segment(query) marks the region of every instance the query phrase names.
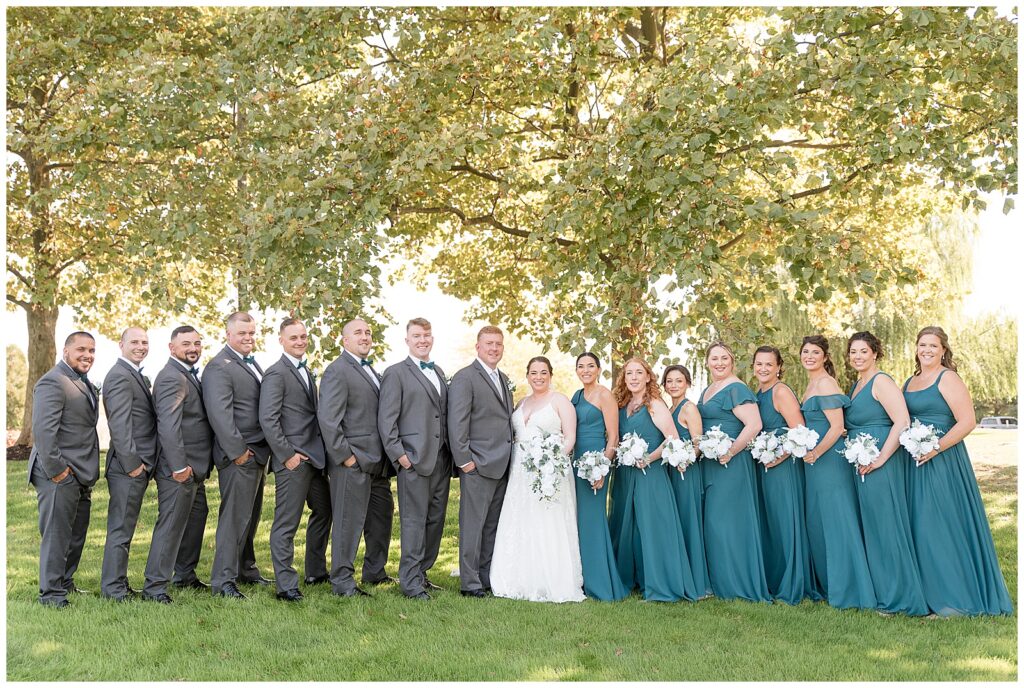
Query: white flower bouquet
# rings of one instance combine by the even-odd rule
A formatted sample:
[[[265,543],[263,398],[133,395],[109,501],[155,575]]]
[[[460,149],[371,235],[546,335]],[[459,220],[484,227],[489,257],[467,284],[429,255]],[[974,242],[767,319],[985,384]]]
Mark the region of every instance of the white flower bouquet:
[[[571,465],[571,458],[564,452],[562,435],[559,433],[534,435],[528,442],[519,444],[524,452],[523,468],[533,476],[531,487],[533,492],[539,495],[541,501],[551,501],[558,492],[560,481],[569,472]]]
[[[726,454],[735,440],[722,431],[719,425],[714,425],[708,431],[698,439],[698,446],[702,454],[705,458],[717,461]],[[729,464],[723,464],[727,468]]]
[[[765,473],[768,469],[768,465],[774,462],[783,456],[786,452],[782,438],[777,435],[775,430],[770,432],[765,431],[757,435],[751,442],[748,447],[752,454],[753,458],[765,467]]]
[[[602,451],[589,451],[582,454],[576,461],[577,473],[578,477],[589,482],[595,495],[597,491],[595,484],[610,473],[611,461]]]
[[[866,433],[860,433],[854,438],[849,438],[845,440],[844,455],[848,462],[854,465],[855,469],[863,466],[867,466],[874,462],[880,454],[880,450],[874,437]],[[865,477],[861,475],[862,483]]]
[[[627,433],[620,442],[616,450],[616,456],[617,464],[623,466],[636,467],[641,460],[645,460],[649,456],[648,451],[648,443],[638,435],[634,433]],[[646,475],[646,471],[641,467],[642,474]]]
[[[920,467],[920,458],[932,451],[938,450],[939,444],[938,436],[943,433],[937,430],[934,426],[921,423],[920,419],[914,419],[913,423],[900,434],[899,442],[915,460],[915,466]]]
[[[683,440],[680,438],[670,438],[665,443],[662,450],[662,460],[666,463],[679,470],[682,479],[686,479],[684,472],[689,465],[693,464],[696,460],[696,452],[692,442]]]
[[[818,443],[820,438],[818,433],[804,425],[800,425],[789,429],[784,437],[783,444],[784,449],[795,457],[801,459],[805,457],[809,451],[815,447]]]

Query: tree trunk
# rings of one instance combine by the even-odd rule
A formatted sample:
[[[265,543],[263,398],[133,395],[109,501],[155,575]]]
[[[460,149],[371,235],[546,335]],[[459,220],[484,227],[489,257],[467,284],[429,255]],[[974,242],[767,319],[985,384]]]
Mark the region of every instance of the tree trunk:
[[[26,309],[28,338],[28,375],[25,393],[25,404],[21,432],[15,444],[29,446],[33,443],[32,432],[32,410],[34,385],[56,362],[56,344],[55,340],[58,311],[57,306],[47,307],[32,304]]]

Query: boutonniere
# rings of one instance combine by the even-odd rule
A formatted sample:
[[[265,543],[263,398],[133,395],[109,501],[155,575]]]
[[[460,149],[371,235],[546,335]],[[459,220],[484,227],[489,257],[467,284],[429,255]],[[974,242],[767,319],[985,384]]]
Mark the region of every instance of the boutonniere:
[[[448,375],[444,375],[446,376],[441,376],[443,377],[446,384],[446,385],[450,385],[452,381],[452,376]]]
[[[515,384],[510,378],[506,377],[506,387],[508,391],[511,395],[514,395],[517,389]]]
[[[152,382],[148,376],[142,374],[142,378],[146,386],[151,389],[152,387]]]
[[[101,389],[99,385],[97,385],[90,383],[94,393],[97,397],[99,397],[101,393]]]

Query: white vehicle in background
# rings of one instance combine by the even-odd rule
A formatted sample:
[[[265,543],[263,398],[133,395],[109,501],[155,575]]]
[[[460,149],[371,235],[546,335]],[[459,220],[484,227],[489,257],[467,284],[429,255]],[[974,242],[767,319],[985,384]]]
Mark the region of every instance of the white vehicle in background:
[[[1017,419],[1014,417],[998,416],[991,416],[987,417],[983,417],[980,422],[978,427],[985,428],[1010,429],[1017,429]]]

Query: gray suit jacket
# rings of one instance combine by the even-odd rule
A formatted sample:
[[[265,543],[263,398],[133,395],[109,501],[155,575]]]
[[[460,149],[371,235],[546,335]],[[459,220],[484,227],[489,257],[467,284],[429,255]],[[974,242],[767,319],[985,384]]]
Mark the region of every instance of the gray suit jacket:
[[[513,433],[511,418],[513,411],[508,379],[500,369],[498,374],[505,391],[501,396],[481,364],[477,360],[459,371],[453,377],[449,387],[448,402],[448,428],[452,454],[455,466],[461,466],[473,460],[480,475],[494,479],[502,477],[507,469],[511,457]]]
[[[316,379],[310,373],[310,387],[306,387],[301,378],[301,373],[283,353],[281,358],[267,369],[261,387],[259,406],[259,420],[272,453],[271,466],[274,471],[281,471],[285,463],[295,452],[307,456],[314,467],[322,470],[325,466],[325,451],[316,414],[317,402]]]
[[[103,383],[103,404],[110,435],[110,445],[106,457],[106,474],[112,465],[124,473],[130,473],[143,464],[147,473],[151,475],[156,464],[159,450],[154,402],[149,388],[141,374],[123,359],[119,358],[106,376]]]
[[[338,467],[354,455],[361,471],[371,475],[391,475],[394,471],[386,459],[377,426],[377,418],[379,390],[369,377],[375,373],[354,360],[345,351],[326,368],[321,381],[318,414],[319,423],[327,454],[327,459]]]
[[[33,468],[38,463],[42,471],[50,478],[57,476],[70,466],[79,483],[88,486],[94,485],[99,476],[99,445],[96,427],[99,401],[98,394],[91,397],[85,383],[65,364],[61,361],[36,382],[33,393],[32,430],[34,444],[29,458],[28,473],[30,481]],[[89,399],[95,399],[95,406]]]
[[[400,470],[399,458],[405,454],[418,474],[425,476],[431,475],[442,452],[447,456],[450,452],[447,439],[447,415],[448,391],[443,371],[440,367],[435,365],[434,371],[440,379],[440,394],[414,361],[408,358],[388,368],[382,377],[378,414],[378,428],[387,455],[396,470]]]
[[[201,385],[194,376],[186,372],[172,357],[154,380],[153,394],[157,417],[157,425],[160,450],[156,474],[163,477],[170,477],[173,472],[191,466],[197,481],[205,480],[211,469],[213,444],[213,435],[203,402]]]
[[[202,376],[203,398],[210,424],[215,436],[213,458],[218,469],[223,468],[240,456],[248,449],[252,449],[259,464],[266,466],[270,453],[259,419],[260,382],[250,368],[226,345],[206,366]],[[257,364],[256,368],[263,376],[263,371]]]

